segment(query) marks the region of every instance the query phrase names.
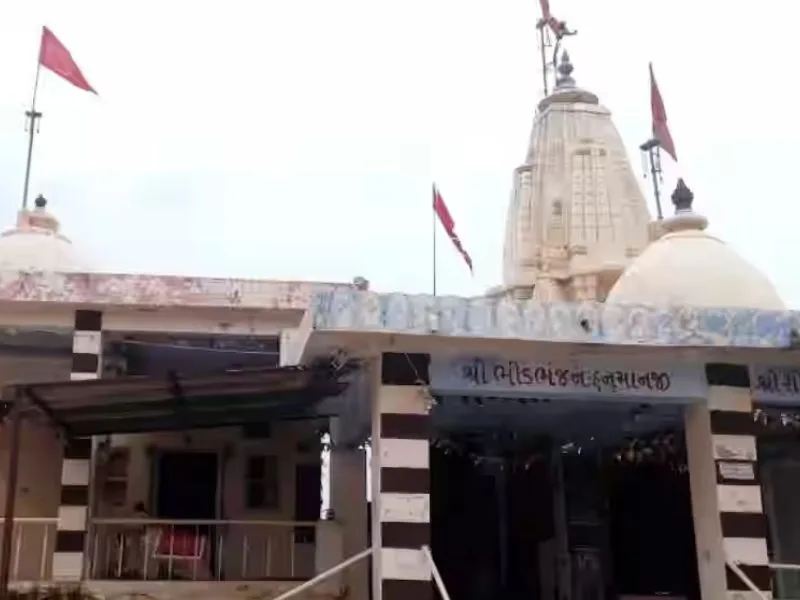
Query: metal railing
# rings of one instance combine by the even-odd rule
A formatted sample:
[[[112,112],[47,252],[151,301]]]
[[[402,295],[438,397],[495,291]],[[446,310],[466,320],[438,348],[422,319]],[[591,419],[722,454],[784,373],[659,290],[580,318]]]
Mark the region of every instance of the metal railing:
[[[15,581],[37,582],[50,579],[52,564],[52,555],[54,550],[57,525],[57,518],[17,517],[14,520],[11,546],[10,580]],[[5,521],[4,517],[0,517],[0,524]]]
[[[748,588],[759,596],[761,600],[771,600],[763,591],[759,589],[740,567],[738,563],[726,558],[726,563],[731,570]]]
[[[769,567],[774,571],[791,571],[800,572],[800,564],[780,563],[769,563]],[[776,598],[776,590],[773,590],[772,598]],[[778,578],[780,581],[780,574],[778,574]],[[780,584],[777,580],[775,583]],[[796,584],[794,587],[797,588]],[[796,581],[792,583],[796,583]],[[785,581],[782,583],[786,583]]]
[[[179,520],[147,519],[92,519],[89,536],[87,578],[95,580],[151,580],[238,581],[307,579],[314,577],[316,522],[257,520]]]
[[[726,564],[733,572],[750,590],[758,595],[761,600],[772,600],[775,596],[771,590],[769,594],[765,591],[758,588],[752,580],[741,568],[742,563],[726,558]],[[782,563],[768,563],[768,567],[774,571],[800,571],[800,564]]]
[[[434,581],[440,593],[442,600],[450,600],[449,594],[447,591],[442,578],[435,563],[429,546],[423,545],[421,549],[428,561]]]
[[[303,592],[317,585],[332,576],[344,570],[359,561],[369,556],[374,552],[373,548],[369,548],[347,559],[325,571],[317,575],[310,580],[288,591],[273,600],[286,600]]]

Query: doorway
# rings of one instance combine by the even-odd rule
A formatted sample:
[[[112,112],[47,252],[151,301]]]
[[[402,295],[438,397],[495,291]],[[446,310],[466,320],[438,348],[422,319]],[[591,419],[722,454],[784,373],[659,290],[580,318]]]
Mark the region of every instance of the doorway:
[[[153,509],[157,518],[166,520],[189,521],[185,524],[160,526],[154,545],[153,554],[160,577],[172,579],[212,580],[216,562],[218,533],[213,525],[194,523],[190,521],[212,521],[219,517],[219,458],[217,453],[205,452],[167,451],[158,455],[154,464],[155,478]],[[216,575],[221,578],[224,574],[218,569]]]
[[[295,498],[294,517],[296,521],[314,522],[320,519],[322,500],[321,477],[321,464],[297,464],[295,472]],[[295,528],[295,542],[301,544],[314,544],[316,529],[310,526],[300,526]]]
[[[519,398],[444,398],[433,409],[437,435],[431,454],[431,523],[433,556],[453,597],[481,600],[497,597],[536,600],[567,598],[574,600],[609,600],[623,596],[665,595],[693,600],[699,595],[692,512],[683,441],[682,406],[561,400],[520,402]]]
[[[154,509],[156,517],[162,519],[187,520],[212,520],[218,517],[218,454],[210,452],[191,452],[169,451],[159,454],[156,464],[156,479]]]

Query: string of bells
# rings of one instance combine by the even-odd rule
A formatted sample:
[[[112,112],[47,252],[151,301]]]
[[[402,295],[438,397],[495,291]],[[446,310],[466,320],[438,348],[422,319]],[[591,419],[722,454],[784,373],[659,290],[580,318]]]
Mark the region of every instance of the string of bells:
[[[759,409],[753,410],[753,418],[755,422],[765,429],[775,431],[783,431],[800,430],[800,413],[796,412]]]
[[[587,445],[576,441],[569,441],[555,447],[561,454],[567,456],[578,456],[588,452],[598,452],[604,457],[618,463],[637,465],[666,465],[679,472],[685,472],[687,468],[683,440],[675,431],[665,431],[646,436],[628,438],[621,446],[599,447],[591,437]],[[515,447],[507,442],[514,439],[511,435],[505,441],[497,437],[482,445],[482,452],[472,449],[476,444],[454,438],[437,438],[432,444],[446,455],[455,455],[468,458],[476,466],[494,467],[503,470],[507,468],[514,470],[519,469],[527,470],[537,463],[548,461],[553,447],[544,447],[540,444],[535,448],[526,448],[523,443]]]

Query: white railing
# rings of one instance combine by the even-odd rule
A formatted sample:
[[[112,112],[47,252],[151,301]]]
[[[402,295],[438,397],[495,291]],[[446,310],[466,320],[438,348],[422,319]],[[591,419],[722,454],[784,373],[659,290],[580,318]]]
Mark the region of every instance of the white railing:
[[[316,522],[253,520],[199,520],[195,521],[151,519],[92,519],[89,538],[87,578],[95,580],[113,579],[142,580],[236,581],[309,579],[315,574],[315,550]]]
[[[288,598],[293,597],[319,584],[323,581],[344,570],[359,561],[373,554],[373,548],[369,548],[345,560],[325,571],[317,575],[310,580],[296,587],[291,589],[273,600],[288,600]]]
[[[792,571],[796,572],[800,571],[800,565],[796,564],[784,563],[770,563],[769,566],[773,571],[777,571],[778,576],[780,579],[780,571]],[[778,590],[773,590],[772,597],[775,598],[777,594]],[[777,580],[775,583],[780,584]],[[796,589],[796,585],[792,587]],[[794,574],[797,576],[797,573]]]
[[[14,521],[11,545],[10,580],[15,581],[38,581],[49,580],[52,566],[52,555],[54,550],[57,524],[57,518],[21,517],[16,517]],[[2,540],[2,528],[5,518],[0,516],[0,540]]]
[[[728,566],[735,575],[740,578],[743,583],[753,592],[757,594],[761,600],[769,600],[767,595],[755,585],[755,584],[740,567],[740,563],[735,562],[729,559],[725,559]]]
[[[776,596],[773,590],[768,594],[763,590],[759,589],[752,580],[741,568],[742,562],[733,561],[728,558],[725,563],[741,581],[753,592],[758,595],[761,600],[769,600]],[[768,567],[773,571],[800,571],[800,564],[780,563],[768,563]]]
[[[450,600],[449,594],[447,591],[442,578],[434,561],[430,547],[424,544],[421,549],[427,560],[431,569],[433,579],[438,589],[442,600]]]

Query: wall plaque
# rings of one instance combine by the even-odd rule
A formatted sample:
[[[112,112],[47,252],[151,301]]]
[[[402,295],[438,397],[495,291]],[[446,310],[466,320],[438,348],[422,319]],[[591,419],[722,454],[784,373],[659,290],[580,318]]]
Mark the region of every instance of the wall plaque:
[[[779,402],[800,403],[800,365],[796,366],[753,366],[750,370],[750,377],[753,396],[756,401],[769,402]]]
[[[707,397],[707,387],[702,364],[696,366],[670,367],[662,365],[636,365],[622,362],[612,366],[608,364],[567,362],[561,363],[535,362],[527,360],[486,357],[440,358],[433,356],[431,366],[431,382],[434,389],[441,393],[473,393],[491,395],[524,395],[528,394],[644,398],[694,399]]]
[[[750,481],[755,481],[755,472],[753,462],[745,462],[743,463],[719,461],[717,464],[719,473],[722,478],[727,480]]]

